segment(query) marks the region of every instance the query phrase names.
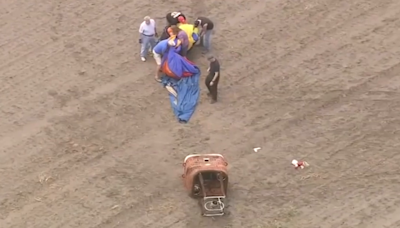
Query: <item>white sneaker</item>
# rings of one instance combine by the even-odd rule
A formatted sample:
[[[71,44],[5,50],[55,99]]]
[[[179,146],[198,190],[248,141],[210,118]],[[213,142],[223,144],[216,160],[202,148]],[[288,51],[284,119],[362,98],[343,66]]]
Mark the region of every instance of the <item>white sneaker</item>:
[[[146,60],[146,58],[145,57],[141,57],[141,59],[144,63]]]

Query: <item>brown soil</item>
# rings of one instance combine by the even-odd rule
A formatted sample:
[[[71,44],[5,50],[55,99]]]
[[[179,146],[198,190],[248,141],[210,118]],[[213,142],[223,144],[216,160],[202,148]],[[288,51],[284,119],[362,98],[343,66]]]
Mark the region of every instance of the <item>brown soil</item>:
[[[246,1],[242,0],[220,1],[166,1],[162,4],[136,0],[34,1],[5,1],[0,12],[0,63],[0,228],[167,228],[227,227],[336,228],[367,228],[400,227],[399,167],[400,81],[400,0],[318,0]],[[192,18],[197,15],[210,16],[216,23],[214,48],[223,66],[219,103],[212,105],[208,103],[203,84],[201,102],[189,125],[181,125],[174,119],[165,90],[153,80],[154,61],[142,63],[138,57],[137,30],[143,16],[148,14],[159,18],[176,9],[186,12]],[[180,179],[182,159],[189,153],[223,153],[230,164],[229,215],[216,219],[202,218],[196,202],[187,197]],[[294,170],[290,163],[292,159],[305,159],[311,166],[303,170]],[[208,68],[204,58],[198,53],[192,58],[204,69]],[[254,147],[262,147],[258,153],[252,152]],[[158,18],[160,28],[164,21]]]

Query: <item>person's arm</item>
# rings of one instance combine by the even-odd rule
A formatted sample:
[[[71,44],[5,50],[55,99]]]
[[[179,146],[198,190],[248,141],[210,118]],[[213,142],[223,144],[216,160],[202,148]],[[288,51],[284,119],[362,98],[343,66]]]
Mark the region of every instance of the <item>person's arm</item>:
[[[207,23],[202,26],[202,30],[200,36],[203,36],[207,31],[208,24]]]
[[[178,32],[177,38],[178,38],[177,42],[176,47],[178,47],[183,43],[183,39],[184,39],[181,35],[180,36]]]
[[[144,30],[144,23],[141,23],[139,29],[139,33],[142,34],[143,34]]]
[[[219,71],[216,71],[214,74],[214,76],[211,82],[214,83],[218,77],[219,75]]]
[[[219,71],[220,71],[219,67],[220,68],[218,64],[214,65],[216,66],[211,66],[211,69],[214,74],[212,81],[211,80],[210,85],[213,85],[215,81],[216,81],[219,76]]]
[[[154,26],[154,33],[157,38],[158,35],[156,25],[156,23],[154,19],[152,19],[152,22]]]

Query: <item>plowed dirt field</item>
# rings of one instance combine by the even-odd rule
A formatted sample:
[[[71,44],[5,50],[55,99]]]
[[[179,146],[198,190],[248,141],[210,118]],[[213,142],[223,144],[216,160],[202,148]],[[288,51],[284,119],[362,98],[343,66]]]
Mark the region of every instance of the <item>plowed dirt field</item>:
[[[89,0],[19,0],[9,1],[1,0],[0,17],[0,228],[196,228],[211,227],[258,228],[400,228],[400,152],[400,1],[396,0],[272,0],[189,1]],[[203,84],[201,102],[192,120],[186,125],[179,124],[173,117],[166,91],[153,80],[154,61],[140,62],[137,27],[146,14],[156,18],[160,28],[165,23],[161,18],[169,11],[183,11],[192,19],[197,16],[208,16],[216,22],[214,49],[223,67],[220,84],[220,102],[212,105],[208,102]],[[189,153],[223,153],[230,164],[229,214],[222,218],[212,219],[201,217],[198,203],[187,197],[180,178],[183,158]],[[292,159],[304,159],[311,164],[306,170],[294,170],[290,163]],[[193,59],[205,71],[207,64],[200,53],[194,53]],[[257,153],[252,152],[254,147],[262,147]]]

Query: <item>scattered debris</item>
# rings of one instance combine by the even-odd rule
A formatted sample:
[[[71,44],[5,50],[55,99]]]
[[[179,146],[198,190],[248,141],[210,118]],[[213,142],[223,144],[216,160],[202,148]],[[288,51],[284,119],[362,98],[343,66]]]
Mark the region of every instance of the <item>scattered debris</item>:
[[[256,152],[257,153],[261,148],[262,147],[257,147],[253,149],[255,153]]]
[[[298,161],[294,159],[292,162],[292,165],[294,165],[295,169],[299,169],[297,168],[304,169],[306,167],[310,166],[309,165],[306,161]]]
[[[119,205],[114,205],[111,209],[111,210],[115,210],[115,209],[119,208]]]
[[[52,176],[46,175],[42,173],[42,174],[39,175],[39,183],[43,185],[44,184],[48,183],[48,182],[54,178],[50,177]]]

